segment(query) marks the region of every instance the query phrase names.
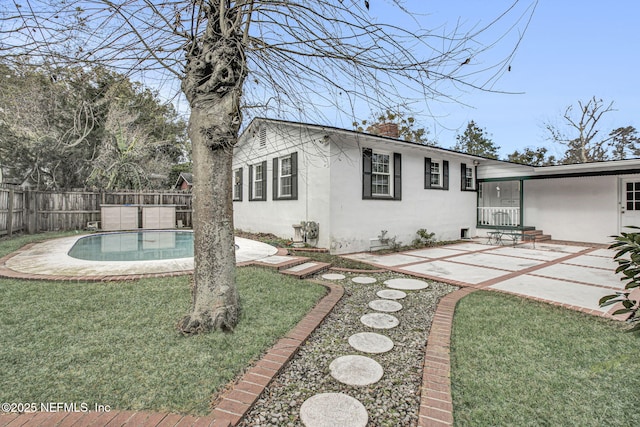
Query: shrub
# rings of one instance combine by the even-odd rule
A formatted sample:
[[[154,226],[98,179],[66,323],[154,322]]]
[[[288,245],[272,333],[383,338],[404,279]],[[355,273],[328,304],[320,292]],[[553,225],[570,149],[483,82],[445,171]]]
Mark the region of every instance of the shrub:
[[[630,331],[640,331],[640,306],[639,301],[631,296],[634,290],[640,286],[640,233],[637,232],[623,233],[618,236],[614,236],[616,242],[609,246],[610,249],[616,249],[616,254],[613,259],[618,263],[616,274],[622,273],[622,280],[627,282],[623,291],[602,297],[599,301],[600,306],[603,307],[617,303],[621,303],[623,307],[615,311],[612,315],[628,314],[627,321],[631,326]],[[640,227],[630,226],[631,229],[640,230]]]
[[[433,246],[436,242],[435,233],[431,232],[424,228],[420,228],[416,233],[418,237],[413,241],[413,246]]]

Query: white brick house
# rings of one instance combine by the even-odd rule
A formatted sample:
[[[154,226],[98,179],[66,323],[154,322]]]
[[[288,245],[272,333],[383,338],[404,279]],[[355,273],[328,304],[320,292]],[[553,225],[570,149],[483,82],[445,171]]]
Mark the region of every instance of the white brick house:
[[[332,253],[347,253],[368,250],[383,229],[403,243],[410,243],[422,227],[434,233],[439,241],[486,235],[486,231],[497,226],[514,228],[535,227],[553,235],[554,239],[604,243],[625,224],[635,222],[635,190],[628,193],[632,198],[628,205],[626,188],[638,182],[637,209],[640,213],[640,160],[537,168],[509,163],[404,141],[394,138],[361,133],[331,127],[266,119],[255,119],[242,134],[234,151],[234,219],[236,228],[253,232],[269,232],[287,239],[293,237],[293,224],[311,220],[319,224],[318,246],[330,249]]]

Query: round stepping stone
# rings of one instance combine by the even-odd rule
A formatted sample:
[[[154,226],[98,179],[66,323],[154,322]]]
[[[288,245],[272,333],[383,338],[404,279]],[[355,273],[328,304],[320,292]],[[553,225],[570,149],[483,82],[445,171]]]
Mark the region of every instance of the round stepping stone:
[[[347,355],[335,359],[329,366],[331,376],[338,381],[345,384],[355,386],[364,386],[376,383],[383,377],[383,368],[379,363],[369,357],[357,355]]]
[[[378,311],[392,313],[390,312],[395,312],[399,311],[404,307],[399,303],[395,301],[381,299],[383,300],[376,300],[372,301],[367,305],[372,309]]]
[[[387,286],[394,289],[407,290],[419,290],[428,288],[429,284],[426,282],[421,280],[405,278],[398,278],[394,279],[391,279],[384,282]]]
[[[395,327],[399,324],[399,320],[394,316],[384,313],[369,313],[362,316],[359,320],[365,325],[377,329],[390,329]]]
[[[305,427],[333,427],[337,426],[352,427],[365,427],[368,422],[368,414],[363,404],[355,398],[342,393],[323,393],[312,396],[301,405],[300,412],[300,418]]]
[[[359,284],[371,284],[376,282],[378,280],[372,277],[360,276],[359,276],[357,277],[352,278],[352,281]]]
[[[393,348],[394,344],[392,340],[386,336],[371,332],[363,332],[352,335],[348,340],[349,344],[355,349],[362,352],[376,354],[388,352]]]
[[[333,273],[330,273],[322,275],[322,278],[328,280],[341,280],[345,278],[347,276],[340,274]]]
[[[376,295],[381,298],[394,300],[401,299],[405,298],[408,295],[404,292],[399,290],[389,289],[385,289],[377,292]]]

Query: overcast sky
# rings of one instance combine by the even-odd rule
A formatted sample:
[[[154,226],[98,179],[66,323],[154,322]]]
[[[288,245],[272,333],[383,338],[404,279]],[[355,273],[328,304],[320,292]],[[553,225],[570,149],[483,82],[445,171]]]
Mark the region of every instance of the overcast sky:
[[[505,73],[494,88],[510,92],[523,92],[518,95],[510,95],[473,92],[462,95],[459,100],[475,108],[452,104],[442,105],[432,104],[431,110],[441,117],[436,121],[426,119],[425,124],[437,138],[441,146],[450,148],[455,142],[455,135],[462,132],[469,120],[473,120],[488,132],[496,145],[500,146],[501,158],[517,149],[546,146],[552,154],[561,155],[565,149],[551,145],[547,139],[548,134],[542,125],[547,122],[562,124],[562,116],[567,106],[576,105],[578,100],[587,101],[594,96],[607,102],[613,101],[616,111],[603,116],[602,131],[607,133],[614,128],[630,125],[640,127],[639,113],[640,93],[640,32],[637,27],[640,17],[640,0],[540,0],[529,28],[511,64],[511,71]],[[477,19],[487,22],[490,12],[485,5],[490,4],[494,12],[511,1],[452,0],[426,3],[436,8],[433,17],[463,15],[471,22]]]

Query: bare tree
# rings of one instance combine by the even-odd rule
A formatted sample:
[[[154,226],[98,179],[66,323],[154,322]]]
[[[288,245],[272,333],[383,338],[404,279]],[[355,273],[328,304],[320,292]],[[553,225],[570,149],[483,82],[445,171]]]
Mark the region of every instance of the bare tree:
[[[567,147],[564,158],[560,162],[565,164],[582,163],[615,159],[623,159],[630,155],[638,155],[638,139],[635,128],[631,126],[615,129],[608,133],[602,133],[600,127],[603,116],[617,110],[613,108],[614,102],[605,103],[602,99],[593,97],[586,102],[578,101],[578,110],[576,112],[572,106],[567,107],[563,116],[566,126],[570,130],[567,134],[558,126],[547,123],[545,126],[550,135],[549,140],[565,145]]]
[[[368,111],[386,111],[396,105],[398,96],[419,98],[425,102],[454,95],[447,91],[462,87],[489,90],[508,65],[535,9],[536,0],[523,5],[516,0],[487,25],[479,23],[467,29],[458,24],[448,31],[444,25],[435,25],[430,29],[419,28],[419,18],[410,14],[402,0],[389,0],[413,25],[380,23],[369,14],[378,2],[356,0],[194,0],[190,1],[126,0],[25,0],[0,7],[0,55],[17,58],[21,55],[33,55],[61,62],[97,62],[129,72],[143,72],[146,79],[167,79],[168,74],[181,81],[182,90],[190,106],[189,136],[193,146],[195,261],[192,311],[178,325],[180,332],[190,334],[217,328],[232,329],[238,321],[238,298],[234,280],[235,263],[231,193],[231,169],[232,151],[242,124],[242,115],[269,110],[272,114],[307,116],[321,113],[323,105],[332,105],[352,116],[357,106],[367,104]],[[487,65],[484,54],[496,50],[500,41],[511,44],[502,58]],[[507,29],[492,33],[501,23],[506,23]]]

